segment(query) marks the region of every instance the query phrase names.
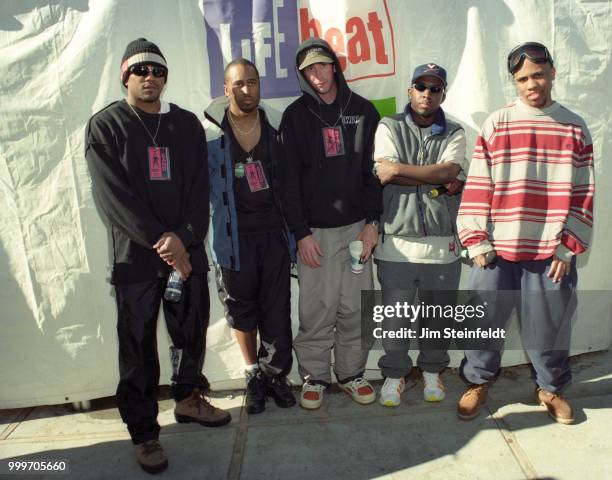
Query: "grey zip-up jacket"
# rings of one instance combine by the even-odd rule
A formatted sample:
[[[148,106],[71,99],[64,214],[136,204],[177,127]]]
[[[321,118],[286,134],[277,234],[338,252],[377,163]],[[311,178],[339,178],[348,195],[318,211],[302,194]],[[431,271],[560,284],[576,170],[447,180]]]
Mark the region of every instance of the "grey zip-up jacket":
[[[389,235],[413,237],[434,236],[449,236],[455,234],[455,224],[460,200],[459,195],[441,195],[435,198],[429,198],[428,193],[438,185],[405,186],[389,184],[383,188],[383,213],[381,221],[383,235]],[[463,130],[462,126],[446,118],[441,107],[432,126],[432,134],[425,139],[422,138],[420,128],[413,122],[409,104],[404,112],[391,117],[385,117],[380,122],[389,128],[399,155],[399,163],[418,165],[430,165],[438,163],[449,142],[450,137],[459,130]]]

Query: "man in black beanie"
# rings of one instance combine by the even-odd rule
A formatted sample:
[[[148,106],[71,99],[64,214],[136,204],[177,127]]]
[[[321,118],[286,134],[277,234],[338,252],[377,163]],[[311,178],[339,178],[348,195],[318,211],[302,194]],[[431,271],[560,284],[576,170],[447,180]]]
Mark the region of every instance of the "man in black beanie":
[[[93,116],[87,125],[85,154],[92,179],[94,197],[111,224],[114,256],[112,279],[117,300],[120,380],[117,390],[117,405],[134,444],[137,461],[146,472],[155,473],[164,470],[169,462],[159,442],[158,408],[156,395],[159,379],[159,366],[156,339],[156,324],[161,303],[172,343],[171,354],[173,367],[172,394],[176,402],[175,417],[178,422],[196,422],[206,426],[222,426],[231,420],[230,414],[211,405],[203,395],[210,387],[202,371],[209,318],[208,263],[203,242],[207,232],[209,213],[207,154],[205,132],[194,114],[159,99],[169,74],[166,60],[157,46],[141,37],[128,45],[121,64],[121,82],[127,89],[127,98],[111,104]],[[174,268],[183,281],[180,301],[164,299],[168,276]]]

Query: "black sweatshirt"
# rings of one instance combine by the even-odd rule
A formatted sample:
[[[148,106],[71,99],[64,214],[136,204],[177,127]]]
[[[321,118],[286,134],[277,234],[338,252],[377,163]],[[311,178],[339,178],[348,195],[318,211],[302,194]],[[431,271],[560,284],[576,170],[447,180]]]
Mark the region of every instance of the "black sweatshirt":
[[[154,147],[152,139],[125,100],[110,104],[91,118],[86,129],[85,154],[92,179],[94,197],[112,225],[114,259],[112,284],[122,284],[140,282],[166,276],[170,269],[152,247],[164,232],[172,231],[179,237],[189,252],[193,275],[209,271],[203,241],[208,230],[209,212],[207,153],[205,133],[200,122],[194,114],[171,104],[169,112],[162,114],[156,144],[169,149],[170,179],[151,180],[148,147]],[[151,135],[155,135],[160,114],[151,114],[135,109]]]
[[[285,109],[280,127],[286,152],[286,160],[283,170],[282,192],[287,220],[297,241],[311,233],[310,228],[330,228],[348,225],[364,219],[368,221],[377,220],[382,212],[382,190],[378,180],[372,172],[373,160],[374,136],[380,116],[371,103],[348,88],[337,57],[326,42],[320,39],[310,39],[301,44],[296,55],[296,69],[303,95]],[[320,99],[297,68],[298,57],[302,51],[317,46],[329,51],[335,60],[338,91],[335,101],[328,105]],[[344,155],[325,157],[322,128],[335,125],[341,128],[344,144]]]

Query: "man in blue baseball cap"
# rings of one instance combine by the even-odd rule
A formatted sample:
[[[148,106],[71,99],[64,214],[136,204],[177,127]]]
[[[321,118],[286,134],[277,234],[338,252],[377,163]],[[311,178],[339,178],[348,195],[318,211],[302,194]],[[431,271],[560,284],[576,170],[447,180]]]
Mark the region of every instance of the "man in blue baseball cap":
[[[465,178],[461,172],[467,171],[465,133],[462,126],[446,118],[440,105],[445,99],[447,80],[446,70],[435,63],[428,63],[416,67],[408,92],[409,102],[402,113],[380,120],[375,136],[376,173],[383,187],[383,214],[381,218],[381,237],[374,255],[382,290],[382,297],[384,305],[393,305],[397,302],[413,303],[417,294],[422,305],[435,305],[433,290],[457,290],[460,277],[460,252],[455,233],[455,224],[459,201],[456,195],[462,184],[457,178]],[[385,353],[378,362],[385,380],[379,400],[383,406],[397,407],[405,387],[405,379],[412,369],[412,361],[408,354],[410,340],[405,338],[383,338]],[[445,398],[444,387],[439,375],[448,365],[447,344],[439,340],[428,343],[420,340],[417,364],[423,374],[423,395],[425,401],[436,402]],[[383,330],[398,331],[416,319],[390,318],[383,321]],[[443,323],[440,319],[421,316],[420,326],[438,330]],[[442,184],[448,194],[440,194]]]

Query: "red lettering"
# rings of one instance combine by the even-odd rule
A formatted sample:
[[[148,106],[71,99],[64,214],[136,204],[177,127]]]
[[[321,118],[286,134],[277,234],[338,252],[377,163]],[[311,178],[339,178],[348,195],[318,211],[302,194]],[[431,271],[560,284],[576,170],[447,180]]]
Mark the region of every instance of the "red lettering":
[[[371,60],[370,47],[367,32],[363,21],[358,17],[352,17],[347,21],[346,28],[347,33],[351,33],[355,31],[354,35],[347,41],[347,49],[348,59],[351,64],[356,64],[361,62]]]
[[[373,39],[375,48],[376,55],[376,59],[377,63],[382,64],[388,64],[388,57],[386,53],[384,39],[382,35],[382,22],[380,21],[376,12],[370,12],[368,15],[368,28],[372,34]]]
[[[323,31],[319,20],[315,16],[311,17],[309,8],[299,8],[299,20],[300,42],[312,37],[325,39],[337,54],[342,70],[345,71],[349,63],[355,65],[364,62],[372,61],[373,56],[378,65],[388,65],[390,61],[386,48],[385,39],[383,32],[383,28],[390,28],[390,25],[384,26],[376,11],[369,12],[367,16],[367,24],[364,18],[357,16],[350,17],[347,21],[344,29],[333,27]]]
[[[299,17],[300,15],[300,20],[299,20],[301,32],[301,42],[311,37],[321,38],[321,26],[319,21],[315,18],[309,19],[309,13],[308,8],[300,8]]]
[[[342,33],[339,29],[335,28],[331,28],[326,31],[324,39],[329,43],[332,48],[337,54],[340,64],[342,71],[346,70],[347,64],[346,56],[344,55],[345,51],[344,41],[344,37]]]

